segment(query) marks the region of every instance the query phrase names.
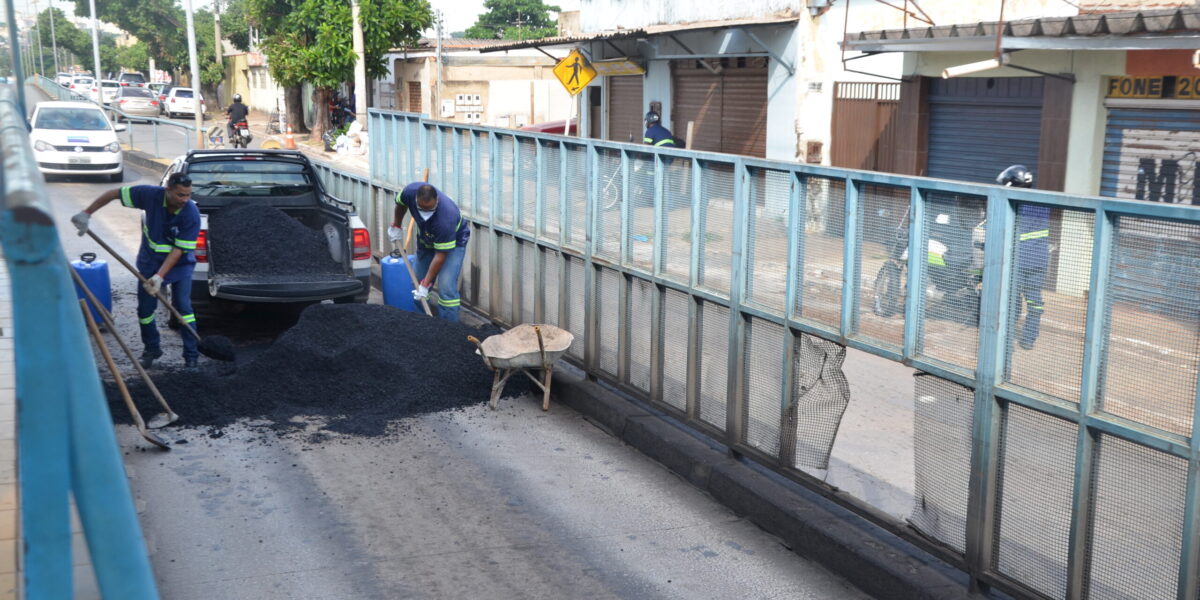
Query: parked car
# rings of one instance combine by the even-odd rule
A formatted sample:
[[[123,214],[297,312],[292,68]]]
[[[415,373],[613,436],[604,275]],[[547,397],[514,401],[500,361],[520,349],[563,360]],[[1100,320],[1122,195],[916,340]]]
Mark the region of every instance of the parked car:
[[[72,101],[49,101],[37,103],[31,122],[30,139],[39,171],[48,179],[55,175],[85,174],[106,176],[112,182],[123,181],[123,153],[116,133],[127,128],[122,124],[114,126],[101,108],[88,102]]]
[[[127,86],[146,87],[146,78],[139,72],[123,72],[117,78],[117,80],[121,86]]]
[[[90,76],[86,76],[76,75],[68,86],[68,89],[80,95],[85,99],[91,100],[97,102],[99,101],[99,89],[94,79]]]
[[[102,104],[109,105],[116,101],[122,86],[118,81],[112,80],[102,80],[100,88],[101,102]]]
[[[149,89],[135,86],[120,87],[119,96],[113,106],[128,116],[159,117],[159,103],[157,95]],[[115,119],[119,121],[123,118],[118,114]]]
[[[194,116],[198,107],[202,112],[202,97],[191,88],[175,87],[168,92],[166,100],[167,103],[164,109],[168,118],[172,118],[176,115],[183,114]]]
[[[69,73],[57,73],[55,78],[55,82],[59,85],[65,87],[69,86],[73,77],[73,75]]]
[[[197,305],[209,304],[213,299],[243,303],[294,303],[326,300],[365,303],[369,297],[372,257],[369,231],[350,203],[331,196],[323,186],[314,166],[305,155],[297,151],[271,150],[194,150],[176,159],[163,175],[163,186],[171,173],[187,173],[192,181],[192,197],[201,212],[201,229],[195,253],[197,261],[193,274],[192,300]],[[208,227],[210,217],[233,202],[259,203],[280,208],[312,230],[326,232],[331,258],[342,266],[340,272],[296,275],[223,272],[208,252],[211,243],[221,244],[222,240],[211,240]]]
[[[167,97],[169,93],[174,87],[171,83],[161,84],[161,88],[158,90],[160,114],[165,114],[166,110]]]
[[[541,133],[562,134],[568,129],[566,120],[558,120],[528,125],[518,128],[521,130]],[[565,135],[576,135],[577,131],[577,124],[573,118],[570,123],[569,132]]]

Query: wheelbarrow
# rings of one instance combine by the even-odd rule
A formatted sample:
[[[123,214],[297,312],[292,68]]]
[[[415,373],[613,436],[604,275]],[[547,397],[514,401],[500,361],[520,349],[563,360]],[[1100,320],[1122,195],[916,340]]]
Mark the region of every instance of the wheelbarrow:
[[[543,392],[543,411],[548,411],[551,388],[553,365],[567,350],[573,341],[573,334],[556,326],[543,324],[537,325],[522,324],[503,333],[489,337],[481,342],[473,336],[466,338],[478,346],[478,352],[494,375],[489,404],[492,409],[496,409],[499,398],[509,377],[518,372],[525,373]],[[534,375],[534,370],[541,370],[540,378]]]

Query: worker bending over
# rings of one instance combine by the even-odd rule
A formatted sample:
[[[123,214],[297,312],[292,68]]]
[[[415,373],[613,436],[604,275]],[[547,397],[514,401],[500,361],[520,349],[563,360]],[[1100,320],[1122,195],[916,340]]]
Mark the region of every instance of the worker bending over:
[[[388,231],[389,240],[396,242],[403,238],[401,226],[406,213],[411,210],[413,219],[418,229],[417,273],[420,280],[413,297],[419,301],[425,299],[436,281],[438,313],[441,318],[451,321],[459,321],[460,299],[458,285],[470,231],[457,206],[450,198],[431,185],[421,182],[414,182],[405,187],[397,196],[393,222]]]
[[[169,176],[166,187],[147,185],[121,187],[104,192],[86,208],[70,219],[82,237],[88,230],[90,216],[110,202],[119,198],[123,206],[143,211],[142,227],[143,233],[136,263],[137,269],[147,281],[137,289],[138,298],[137,313],[144,350],[140,361],[145,368],[151,368],[155,359],[162,356],[159,333],[154,317],[158,306],[157,294],[165,283],[171,285],[172,302],[185,322],[196,328],[196,319],[191,306],[192,276],[196,260],[194,255],[201,224],[200,214],[195,203],[191,201],[192,181],[186,174],[175,173]],[[183,356],[186,368],[196,368],[198,363],[197,340],[191,335],[183,335]]]

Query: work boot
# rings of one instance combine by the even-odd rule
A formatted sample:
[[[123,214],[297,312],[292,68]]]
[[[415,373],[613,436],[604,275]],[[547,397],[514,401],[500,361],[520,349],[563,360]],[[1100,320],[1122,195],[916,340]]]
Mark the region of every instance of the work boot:
[[[152,349],[148,348],[143,351],[140,360],[142,367],[148,369],[152,367],[155,360],[161,357],[163,353],[160,348],[154,348]]]
[[[184,361],[184,365],[186,369],[190,370],[194,370],[198,369],[198,357],[185,357]]]

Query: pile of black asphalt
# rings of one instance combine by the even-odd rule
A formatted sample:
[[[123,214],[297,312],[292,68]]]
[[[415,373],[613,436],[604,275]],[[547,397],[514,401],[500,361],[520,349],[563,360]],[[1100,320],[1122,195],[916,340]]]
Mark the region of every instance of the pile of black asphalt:
[[[465,408],[488,401],[493,377],[467,336],[481,339],[500,332],[494,327],[477,328],[387,306],[368,304],[316,304],[305,309],[298,322],[258,355],[233,365],[203,361],[200,371],[152,369],[153,381],[180,418],[172,427],[206,427],[211,437],[220,437],[226,427],[238,421],[280,434],[312,432],[315,419],[320,431],[367,438],[392,434],[388,426],[410,417]],[[162,410],[140,378],[133,374],[125,378],[137,406],[147,420]],[[109,408],[118,424],[133,422],[114,383],[105,382]],[[524,394],[530,387],[524,377],[512,377],[507,385],[505,396]]]
[[[306,277],[345,273],[345,267],[333,259],[326,236],[323,231],[310,228],[278,208],[260,203],[234,202],[213,213],[209,221],[209,241],[210,261],[214,269],[225,275]]]

